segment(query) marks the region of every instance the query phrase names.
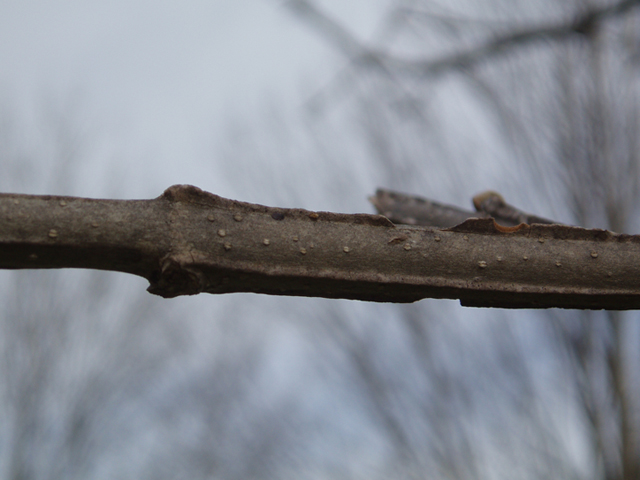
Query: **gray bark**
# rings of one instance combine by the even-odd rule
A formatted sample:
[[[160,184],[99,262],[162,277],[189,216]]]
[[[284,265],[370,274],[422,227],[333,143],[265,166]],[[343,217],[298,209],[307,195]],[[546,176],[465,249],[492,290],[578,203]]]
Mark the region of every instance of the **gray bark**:
[[[225,199],[191,186],[176,185],[153,200],[102,200],[68,197],[0,194],[0,268],[86,268],[119,271],[141,276],[150,281],[149,292],[166,297],[191,294],[245,292],[391,302],[410,302],[425,298],[454,298],[469,306],[520,308],[541,308],[632,309],[640,306],[640,237],[559,225],[526,225],[510,228],[500,227],[492,218],[472,219],[450,229],[396,225],[381,215],[330,213],[268,207]]]

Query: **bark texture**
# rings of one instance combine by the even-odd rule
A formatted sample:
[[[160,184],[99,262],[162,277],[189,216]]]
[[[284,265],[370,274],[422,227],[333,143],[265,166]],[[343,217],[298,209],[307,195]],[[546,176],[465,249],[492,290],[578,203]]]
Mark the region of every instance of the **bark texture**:
[[[424,298],[458,298],[463,305],[523,308],[633,309],[640,307],[640,237],[559,225],[523,225],[507,229],[497,225],[492,218],[470,219],[452,228],[443,228],[397,225],[380,215],[330,213],[268,207],[226,199],[187,185],[175,185],[153,200],[101,200],[85,198],[0,194],[0,268],[87,268],[128,272],[150,280],[149,292],[166,297],[202,293],[248,292],[389,302],[411,302]]]

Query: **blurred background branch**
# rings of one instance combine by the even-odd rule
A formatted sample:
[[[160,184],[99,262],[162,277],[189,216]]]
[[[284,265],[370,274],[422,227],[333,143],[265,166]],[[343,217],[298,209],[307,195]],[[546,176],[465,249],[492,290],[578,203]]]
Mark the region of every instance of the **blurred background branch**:
[[[353,62],[362,67],[374,66],[392,74],[410,74],[422,76],[438,75],[454,69],[472,68],[478,62],[490,60],[494,56],[509,54],[511,50],[526,46],[530,43],[543,40],[560,41],[577,35],[589,38],[595,35],[602,23],[610,18],[623,15],[640,4],[637,0],[624,0],[606,5],[587,4],[582,10],[574,13],[573,18],[530,27],[517,27],[509,26],[507,32],[493,33],[490,39],[452,54],[447,54],[437,59],[406,59],[381,50],[374,49],[360,42],[347,30],[310,0],[287,0],[287,6],[317,30],[340,50]],[[408,19],[418,13],[410,7],[400,8],[394,14],[404,16]],[[444,20],[422,10],[422,16],[431,17],[431,21]],[[449,23],[456,23],[456,16],[448,18]]]

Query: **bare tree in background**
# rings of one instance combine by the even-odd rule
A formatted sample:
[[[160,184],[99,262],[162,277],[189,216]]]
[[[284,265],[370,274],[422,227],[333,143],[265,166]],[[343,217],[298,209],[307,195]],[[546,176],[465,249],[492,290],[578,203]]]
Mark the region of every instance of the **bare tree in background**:
[[[638,115],[640,111],[638,72],[638,27],[640,18],[636,12],[609,24],[596,22],[587,29],[578,45],[559,49],[557,64],[560,89],[558,151],[559,162],[564,173],[567,196],[577,222],[587,225],[600,223],[614,231],[628,231],[635,226],[632,216],[638,202],[640,161],[638,150]],[[591,430],[593,449],[605,479],[632,479],[640,476],[639,397],[637,370],[638,358],[631,353],[637,348],[637,319],[615,312],[593,315],[583,313],[580,323],[568,328],[564,322],[549,322],[556,330],[571,365],[570,376],[576,383],[580,404]]]
[[[350,65],[313,99],[313,108],[327,108],[348,98],[336,92],[348,92],[374,163],[387,187],[427,190],[435,182],[446,182],[468,195],[470,177],[492,165],[489,159],[474,155],[474,133],[467,142],[447,126],[447,114],[437,102],[437,95],[454,83],[480,107],[470,113],[479,127],[505,143],[499,148],[510,153],[511,161],[493,170],[508,191],[531,209],[587,227],[596,226],[622,232],[637,228],[638,180],[638,145],[640,16],[637,1],[587,2],[463,2],[443,5],[424,1],[393,1],[374,39],[364,43],[312,1],[291,0],[289,6],[347,56]],[[442,334],[438,321],[418,306],[400,306],[394,327],[380,325],[381,336],[353,331],[354,322],[333,314],[329,336],[343,347],[350,374],[370,406],[372,420],[385,432],[396,455],[395,465],[409,478],[420,478],[435,467],[443,478],[484,478],[496,472],[486,463],[501,456],[517,460],[503,478],[581,478],[631,480],[640,476],[638,358],[637,314],[549,312],[537,313],[546,324],[543,336],[532,341],[556,348],[547,352],[550,361],[558,362],[557,395],[548,395],[549,384],[537,379],[533,359],[515,339],[522,330],[513,313],[495,324],[490,348],[467,347],[459,337],[440,355],[432,353]],[[495,403],[484,413],[502,416],[502,431],[478,434],[468,416],[477,408],[487,407],[470,377],[488,372],[483,388],[495,391]],[[394,347],[374,347],[382,338],[404,338],[411,350],[402,352],[413,366],[385,364],[382,360]],[[581,425],[569,439],[554,415],[560,401],[568,402]],[[462,351],[478,355],[464,375],[457,375],[443,367]],[[587,444],[579,463],[568,457],[578,438]],[[431,385],[433,394],[420,393],[423,385]],[[465,161],[441,161],[467,154]],[[488,438],[496,449],[483,447]],[[491,362],[493,355],[508,357]],[[486,428],[486,418],[478,423]]]

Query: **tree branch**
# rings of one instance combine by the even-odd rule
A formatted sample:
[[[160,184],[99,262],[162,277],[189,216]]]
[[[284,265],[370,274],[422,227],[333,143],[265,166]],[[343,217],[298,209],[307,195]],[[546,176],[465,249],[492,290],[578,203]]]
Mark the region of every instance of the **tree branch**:
[[[572,20],[520,29],[501,35],[458,52],[433,59],[403,59],[368,47],[359,42],[355,37],[336,21],[308,0],[288,0],[289,7],[308,21],[341,50],[348,58],[357,60],[366,65],[374,65],[387,71],[402,72],[413,75],[426,76],[433,76],[457,69],[470,67],[497,54],[544,39],[562,40],[577,35],[590,35],[600,23],[612,17],[623,14],[640,3],[640,0],[622,0],[617,3],[600,7],[592,7]]]
[[[375,196],[369,197],[370,202],[374,205],[379,214],[383,215],[390,219],[393,223],[400,224],[443,227],[451,227],[459,224],[470,218],[494,218],[499,225],[509,227],[521,224],[561,224],[558,222],[527,213],[513,206],[506,203],[501,195],[492,191],[487,191],[477,195],[472,199],[476,212],[438,203],[424,198],[383,189],[378,189]]]
[[[149,292],[166,297],[202,293],[248,292],[389,302],[410,302],[425,298],[460,298],[462,305],[525,308],[560,307],[564,308],[625,309],[640,308],[640,237],[559,225],[522,225],[506,230],[490,218],[469,220],[449,229],[395,225],[384,216],[360,214],[354,215],[268,207],[225,199],[191,186],[179,185],[168,188],[160,197],[150,200],[101,200],[67,197],[0,194],[0,268],[87,268],[128,272],[150,280]]]
[[[373,204],[379,214],[383,215],[390,219],[393,223],[398,224],[429,226],[445,228],[457,225],[472,217],[487,218],[492,216],[485,212],[474,213],[473,211],[461,209],[457,207],[436,202],[420,197],[384,189],[377,189],[375,196],[369,197],[369,201]]]

